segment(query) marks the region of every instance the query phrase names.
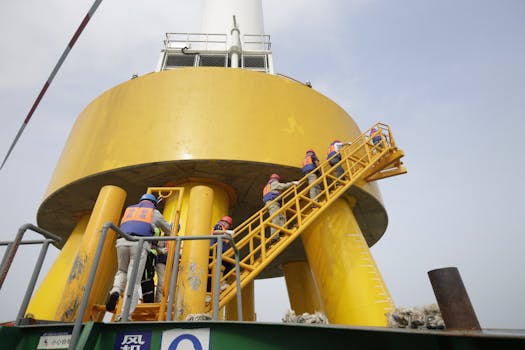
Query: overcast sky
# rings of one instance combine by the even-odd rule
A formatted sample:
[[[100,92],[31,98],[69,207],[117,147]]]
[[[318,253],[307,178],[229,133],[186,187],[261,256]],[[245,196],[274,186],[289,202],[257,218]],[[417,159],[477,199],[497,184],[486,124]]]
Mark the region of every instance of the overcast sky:
[[[524,233],[522,218],[524,188],[521,179],[523,175],[525,76],[525,0],[324,0],[263,0],[266,33],[271,35],[276,71],[303,81],[310,80],[315,89],[332,99],[346,110],[363,130],[380,121],[390,124],[400,148],[404,150],[408,174],[381,181],[380,186],[389,218],[387,233],[371,250],[397,306],[417,306],[436,302],[426,271],[447,266],[457,266],[483,328],[525,328]],[[0,240],[12,239],[21,224],[36,222],[36,212],[73,123],[84,107],[104,91],[130,78],[133,73],[144,74],[154,70],[165,32],[197,32],[200,27],[200,0],[151,0],[146,2],[131,0],[110,0],[102,3],[54,81],[0,175],[2,201]],[[0,131],[0,158],[4,156],[34,100],[72,35],[92,4],[91,0],[28,0],[0,2],[0,109],[2,124]],[[25,254],[18,258],[0,294],[1,321],[15,318],[30,272],[22,266],[37,259],[33,250],[24,250]],[[279,321],[289,307],[283,279],[256,283],[256,304],[258,319],[262,321]],[[56,254],[54,250],[45,265],[50,265]]]

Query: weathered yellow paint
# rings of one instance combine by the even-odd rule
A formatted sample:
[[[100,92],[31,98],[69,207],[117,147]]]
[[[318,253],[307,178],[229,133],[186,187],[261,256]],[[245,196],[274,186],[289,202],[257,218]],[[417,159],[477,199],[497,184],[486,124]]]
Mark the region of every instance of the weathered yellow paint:
[[[78,222],[48,273],[40,286],[33,296],[28,307],[27,313],[32,314],[35,319],[44,320],[55,320],[55,314],[59,303],[63,296],[62,294],[58,295],[58,291],[64,291],[67,283],[67,276],[65,276],[65,271],[71,271],[75,259],[79,250],[85,230],[89,220],[90,214],[86,213],[80,218]]]
[[[178,283],[175,318],[183,319],[189,314],[205,312],[205,299],[208,270],[209,250],[210,244],[209,240],[185,241],[182,251],[180,272]],[[186,216],[183,207],[183,217],[186,217],[184,236],[198,236],[209,235],[213,224],[214,216],[219,218],[227,212],[229,197],[222,187],[208,183],[190,183],[183,186],[189,189],[189,196]]]
[[[315,280],[310,269],[308,262],[304,261],[295,261],[282,264],[283,270],[291,307],[296,314],[322,312],[324,313],[323,303]]]
[[[102,226],[109,221],[118,226],[126,194],[126,192],[117,186],[108,185],[101,189],[88,223],[79,249],[71,270],[64,272],[64,278],[68,280],[56,311],[54,319],[62,321],[73,321],[76,316],[81,301],[100,237]],[[90,293],[88,305],[103,304],[107,298],[107,294],[113,282],[113,277],[116,271],[116,250],[115,246],[116,234],[110,231],[104,244],[99,266],[104,267],[97,270],[97,275]],[[87,320],[91,310],[87,310],[83,320]]]
[[[242,305],[242,321],[256,321],[255,306],[255,299],[254,282],[252,281],[245,286],[241,291]],[[234,321],[238,321],[237,304],[237,299],[235,296],[226,306],[226,320]]]
[[[394,306],[390,296],[352,212],[351,205],[344,199],[339,199],[331,205],[330,211],[324,213],[302,234],[302,238],[307,257],[321,294],[326,313],[330,323],[360,326],[386,326],[387,322],[385,313],[392,310]]]

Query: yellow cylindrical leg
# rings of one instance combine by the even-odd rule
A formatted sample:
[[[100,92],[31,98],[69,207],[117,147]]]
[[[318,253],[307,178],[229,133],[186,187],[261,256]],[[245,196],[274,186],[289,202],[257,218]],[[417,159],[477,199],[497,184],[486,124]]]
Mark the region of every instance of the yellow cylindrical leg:
[[[227,215],[230,201],[230,192],[233,197],[233,191],[222,184],[204,179],[194,179],[194,182],[178,183],[170,183],[169,186],[185,187],[182,201],[179,236],[191,235],[209,235],[212,227],[222,216]],[[203,263],[206,257],[204,268],[206,275],[198,278],[206,293],[207,271],[210,241],[201,241],[200,245],[193,245],[198,241],[186,241],[183,246],[192,247],[181,250],[181,261],[179,273],[174,320],[184,318],[187,314],[204,312],[202,308],[206,309],[204,296],[200,297],[200,291],[191,302],[196,303],[197,307],[191,306],[191,313],[186,294],[191,293],[191,289],[183,292],[182,288],[189,287],[188,279],[196,277],[187,268],[194,268],[196,264],[187,265],[195,257]],[[171,221],[174,215],[174,205],[177,198],[173,197],[168,200],[164,209],[164,217]],[[166,269],[168,275],[169,265]],[[196,256],[194,250],[198,251]],[[203,305],[201,309],[200,302]]]
[[[322,214],[302,235],[303,242],[310,266],[319,287],[326,313],[330,323],[365,326],[386,326],[387,322],[385,314],[393,309],[393,303],[353,214],[349,202],[341,198],[330,206],[330,210]]]
[[[315,279],[314,279],[308,262],[304,261],[299,261],[295,262],[289,262],[282,265],[288,293],[291,307],[293,311],[297,314],[309,313],[312,314],[316,312],[324,312],[323,304]]]
[[[241,290],[242,301],[243,321],[256,321],[255,306],[254,283],[253,281],[248,284]]]
[[[57,295],[57,291],[64,291],[67,283],[67,276],[64,275],[64,271],[71,271],[73,264],[78,252],[90,215],[86,214],[81,217],[59,254],[53,265],[40,286],[32,298],[28,308],[27,313],[33,315],[35,319],[44,320],[55,320],[55,315],[59,302],[63,299],[63,295]]]
[[[180,273],[178,281],[177,296],[176,319],[183,319],[189,314],[205,312],[205,303],[206,285],[208,270],[209,246],[210,244],[208,240],[195,240],[191,241],[185,241],[182,250]],[[209,235],[212,217],[212,211],[214,192],[211,187],[204,185],[196,185],[190,189],[185,236],[200,236]]]
[[[252,281],[245,286],[241,291],[242,305],[242,321],[256,321],[255,313],[254,292],[254,282]],[[238,320],[237,305],[237,299],[235,296],[226,306],[226,319],[229,320],[234,321]]]
[[[55,319],[62,321],[72,321],[75,317],[83,296],[85,287],[99,241],[101,229],[104,224],[110,221],[117,225],[119,221],[126,195],[125,191],[118,187],[109,185],[102,188],[99,194],[82,239],[80,247],[72,268],[68,273],[66,286],[55,314]],[[104,303],[107,297],[107,293],[111,286],[116,269],[116,252],[115,243],[116,235],[113,231],[108,233],[99,264],[100,268],[97,272],[97,277],[90,292],[89,305]],[[88,320],[91,309],[87,310],[83,320]]]

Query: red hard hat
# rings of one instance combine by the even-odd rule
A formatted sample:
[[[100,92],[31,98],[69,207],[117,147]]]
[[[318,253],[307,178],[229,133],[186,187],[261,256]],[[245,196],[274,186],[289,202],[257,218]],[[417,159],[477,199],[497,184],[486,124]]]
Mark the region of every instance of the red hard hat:
[[[272,178],[280,180],[280,175],[274,173],[274,175],[273,173],[270,177],[271,180]]]
[[[224,216],[219,220],[222,221],[226,222],[230,225],[232,225],[233,222],[231,217],[229,216]]]

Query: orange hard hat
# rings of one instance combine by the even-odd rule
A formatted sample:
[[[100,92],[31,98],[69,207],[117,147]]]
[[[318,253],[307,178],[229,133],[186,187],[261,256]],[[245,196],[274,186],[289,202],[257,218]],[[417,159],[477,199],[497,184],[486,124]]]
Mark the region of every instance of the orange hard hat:
[[[223,221],[227,223],[231,226],[233,222],[232,218],[229,216],[224,216],[219,220],[222,221]]]

